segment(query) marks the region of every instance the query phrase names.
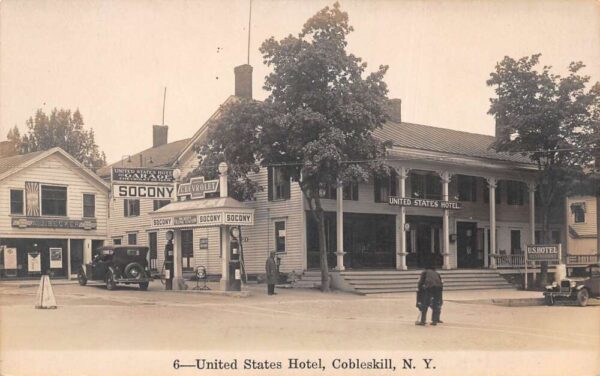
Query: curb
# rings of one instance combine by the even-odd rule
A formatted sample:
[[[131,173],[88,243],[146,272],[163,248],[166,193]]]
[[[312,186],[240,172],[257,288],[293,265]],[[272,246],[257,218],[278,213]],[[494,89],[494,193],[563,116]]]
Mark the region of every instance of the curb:
[[[485,299],[463,300],[446,300],[454,303],[473,304],[487,304],[511,307],[538,306],[543,306],[545,303],[543,298],[499,298],[495,299],[494,298],[490,299]]]
[[[173,293],[196,294],[202,294],[216,296],[221,296],[241,298],[245,298],[251,295],[249,291],[229,291],[207,290],[198,290],[188,289],[186,290],[152,290],[151,292]]]

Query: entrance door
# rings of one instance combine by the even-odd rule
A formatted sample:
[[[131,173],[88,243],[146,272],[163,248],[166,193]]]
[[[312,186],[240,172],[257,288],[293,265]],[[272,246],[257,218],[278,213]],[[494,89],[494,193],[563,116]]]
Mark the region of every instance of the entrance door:
[[[407,259],[407,265],[410,267],[424,268],[431,264],[437,267],[442,267],[443,259],[441,254],[442,240],[442,220],[440,217],[420,216],[407,216],[407,221],[410,225],[411,230],[407,235],[407,248],[408,252]]]
[[[476,268],[484,266],[483,251],[477,248],[477,224],[473,222],[457,222],[457,263],[459,268]]]
[[[181,230],[181,240],[182,260],[182,264],[183,270],[188,271],[193,270],[193,230]]]
[[[73,274],[77,274],[78,271],[83,264],[83,260],[84,240],[80,239],[70,239],[71,264],[71,268],[70,273]]]

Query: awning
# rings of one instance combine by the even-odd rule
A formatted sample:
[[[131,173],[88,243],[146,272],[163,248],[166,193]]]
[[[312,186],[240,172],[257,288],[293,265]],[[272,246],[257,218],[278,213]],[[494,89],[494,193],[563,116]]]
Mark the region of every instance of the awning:
[[[208,227],[224,225],[243,226],[254,224],[254,209],[230,197],[218,198],[191,200],[173,202],[151,213],[151,227],[156,229],[161,228],[167,229],[171,228],[190,227]]]

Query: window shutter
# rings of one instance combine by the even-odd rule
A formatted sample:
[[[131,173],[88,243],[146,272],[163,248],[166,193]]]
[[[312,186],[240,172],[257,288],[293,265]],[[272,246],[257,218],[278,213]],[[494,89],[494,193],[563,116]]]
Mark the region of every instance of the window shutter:
[[[273,199],[273,167],[269,167],[267,168],[268,174],[268,201],[272,201]]]
[[[123,200],[124,206],[124,217],[127,217],[128,215],[128,200],[126,199]]]
[[[381,180],[376,176],[375,175],[374,182],[374,199],[376,203],[379,202],[381,202]]]
[[[390,177],[389,176],[390,182],[390,191],[389,195],[392,196],[397,196],[397,176],[398,176],[395,170],[391,170]]]
[[[284,189],[284,198],[286,199],[290,199],[291,197],[291,180],[290,176],[286,170],[284,173],[285,178]]]

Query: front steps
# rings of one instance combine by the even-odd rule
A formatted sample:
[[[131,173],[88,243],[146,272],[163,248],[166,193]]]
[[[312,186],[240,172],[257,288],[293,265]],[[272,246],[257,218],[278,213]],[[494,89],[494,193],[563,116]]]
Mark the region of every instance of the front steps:
[[[339,272],[339,275],[332,278],[332,286],[345,290],[355,292],[362,295],[383,293],[416,292],[417,284],[422,270],[399,271],[395,270],[370,270],[368,271],[347,271]],[[486,269],[456,269],[454,270],[438,270],[444,282],[444,290],[472,290],[495,289],[514,289],[515,287],[508,283],[496,270]],[[307,271],[302,276],[301,281],[297,282],[297,287],[320,287],[320,271]]]

